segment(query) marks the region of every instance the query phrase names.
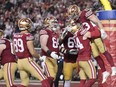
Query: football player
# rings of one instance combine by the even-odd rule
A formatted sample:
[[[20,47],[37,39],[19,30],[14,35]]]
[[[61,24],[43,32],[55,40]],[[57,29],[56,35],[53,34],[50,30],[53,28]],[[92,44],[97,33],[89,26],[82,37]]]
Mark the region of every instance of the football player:
[[[85,9],[81,11],[80,9],[81,8],[76,5],[71,5],[70,7],[69,5],[68,12],[69,16],[70,14],[70,18],[75,20],[76,21],[80,22],[83,26],[83,32],[81,32],[81,35],[84,35],[85,37],[89,34],[91,34],[92,37],[92,33],[91,32],[97,29],[99,29],[101,33],[101,36],[100,36],[96,38],[91,38],[91,43],[92,53],[94,57],[99,65],[103,73],[102,72],[103,76],[103,80],[102,83],[104,83],[109,75],[110,75],[109,72],[107,72],[103,61],[101,57],[100,58],[100,54],[104,55],[111,66],[112,73],[111,76],[112,76],[116,75],[116,68],[113,61],[112,57],[106,49],[105,51],[105,47],[103,42],[102,39],[105,39],[107,36],[107,34],[106,34],[100,21],[93,13],[90,9]],[[85,32],[90,31],[87,33]]]
[[[31,20],[32,19],[26,18],[22,18],[18,21],[18,25],[20,32],[21,33],[14,33],[13,36],[13,45],[15,50],[14,50],[16,55],[18,58],[17,62],[18,64],[18,68],[20,73],[21,83],[20,87],[27,87],[29,84],[29,73],[33,76],[41,81],[42,85],[42,87],[50,87],[49,81],[48,81],[47,77],[43,74],[42,69],[38,65],[33,59],[33,57],[38,58],[39,60],[40,56],[36,51],[34,48],[33,41],[33,37],[30,33],[32,29],[32,24],[33,24]]]
[[[57,70],[57,59],[61,58],[59,56],[59,32],[58,34],[60,27],[58,24],[58,23],[57,19],[53,16],[48,16],[50,17],[47,17],[44,21],[45,28],[41,29],[39,33],[40,37],[40,41],[42,52],[41,54],[43,54],[41,55],[46,57],[45,59],[44,57],[45,63],[45,71],[48,77],[48,79],[54,80],[56,76]],[[51,87],[53,86],[53,80],[51,83]]]
[[[74,33],[74,40],[78,50],[78,54],[77,63],[78,67],[77,65],[79,71],[79,75],[81,80],[80,83],[80,87],[91,87],[94,83],[96,79],[96,71],[95,67],[92,62],[91,58],[91,54],[92,50],[91,52],[90,40],[82,35],[81,34],[82,30],[83,32],[83,27],[81,27],[81,26],[78,22],[78,24],[73,22],[73,19],[70,24],[71,28],[67,30],[70,31],[73,35]],[[94,36],[87,35],[89,36],[87,37],[98,37],[100,34],[99,29],[95,35],[93,31],[92,34],[94,34]],[[86,79],[89,78],[88,80]]]
[[[6,87],[16,87],[18,86],[14,85],[15,72],[17,69],[16,57],[13,53],[13,50],[12,45],[10,41],[10,40],[7,39],[2,36],[4,36],[4,32],[3,29],[0,29],[0,64],[3,66],[0,71],[1,76],[0,74],[0,78],[3,77],[6,83]],[[2,72],[2,75],[1,73]]]
[[[71,32],[67,32],[66,28],[67,30],[67,27],[65,27],[60,39],[60,44],[61,44],[64,46],[60,48],[60,50],[64,55],[63,71],[64,79],[64,87],[70,87],[70,83],[72,78],[72,74],[75,68],[76,70],[77,68],[76,60],[77,58],[77,50],[76,46],[74,42],[73,35]]]

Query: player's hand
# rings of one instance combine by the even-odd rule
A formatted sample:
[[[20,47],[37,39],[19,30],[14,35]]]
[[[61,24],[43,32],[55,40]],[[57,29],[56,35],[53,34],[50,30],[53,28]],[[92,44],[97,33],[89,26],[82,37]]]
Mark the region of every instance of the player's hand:
[[[61,39],[64,39],[68,32],[69,31],[65,30],[62,32]]]
[[[105,29],[100,29],[101,35],[102,40],[103,39],[107,38],[107,35],[105,31],[103,30]]]
[[[44,73],[45,69],[45,66],[46,56],[41,56],[40,58],[42,70]]]
[[[56,52],[52,51],[54,52],[51,52],[50,56],[55,59],[59,59],[59,57]]]
[[[70,49],[68,53],[73,55],[77,55],[78,51],[77,49]]]
[[[45,62],[46,60],[46,56],[41,56],[39,59],[40,61]]]

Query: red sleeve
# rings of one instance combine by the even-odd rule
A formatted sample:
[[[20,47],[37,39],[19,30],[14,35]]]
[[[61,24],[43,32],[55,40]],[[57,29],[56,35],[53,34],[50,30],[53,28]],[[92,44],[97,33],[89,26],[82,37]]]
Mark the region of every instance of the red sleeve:
[[[100,29],[99,31],[98,27],[93,27],[95,28],[94,31],[91,32],[91,38],[96,38],[100,37],[101,33],[100,35]]]
[[[39,36],[44,35],[48,35],[47,31],[44,29],[42,30],[40,30],[39,34],[41,35]]]
[[[35,39],[34,38],[31,34],[27,34],[26,39],[27,41],[31,41]]]

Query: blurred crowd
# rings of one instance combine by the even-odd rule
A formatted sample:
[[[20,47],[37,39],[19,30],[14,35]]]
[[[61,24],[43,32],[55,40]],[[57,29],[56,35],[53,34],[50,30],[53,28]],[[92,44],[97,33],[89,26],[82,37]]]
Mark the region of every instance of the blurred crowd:
[[[103,10],[103,8],[99,1],[100,0],[0,0],[0,29],[1,27],[5,29],[5,35],[7,38],[11,38],[12,33],[15,32],[19,32],[19,30],[17,26],[17,20],[20,18],[27,17],[31,19],[32,19],[34,25],[33,28],[33,33],[35,37],[35,39],[34,43],[36,47],[40,47],[40,45],[38,43],[39,40],[37,32],[40,30],[43,24],[43,19],[50,15],[54,15],[59,21],[59,23],[63,26],[64,23],[62,22],[65,22],[66,16],[67,15],[66,13],[67,7],[72,4],[76,4],[82,8],[80,9],[88,8],[92,8],[92,10],[96,12],[96,11]]]

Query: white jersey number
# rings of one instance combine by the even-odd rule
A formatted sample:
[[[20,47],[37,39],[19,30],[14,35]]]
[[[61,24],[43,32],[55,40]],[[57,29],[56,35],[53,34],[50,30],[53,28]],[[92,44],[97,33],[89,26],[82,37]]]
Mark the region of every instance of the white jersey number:
[[[78,37],[76,37],[76,44],[78,49],[83,49],[84,47],[82,43],[80,41]]]
[[[69,48],[73,48],[75,46],[73,37],[69,37],[68,40],[68,46]]]
[[[90,29],[90,25],[86,22],[84,22],[82,23],[83,27],[83,30],[81,31],[81,35],[83,35]]]
[[[18,52],[23,52],[24,50],[24,48],[22,39],[14,39],[14,43],[15,51]]]
[[[53,48],[58,48],[58,39],[57,39],[53,37],[52,39],[53,45],[52,44]]]

